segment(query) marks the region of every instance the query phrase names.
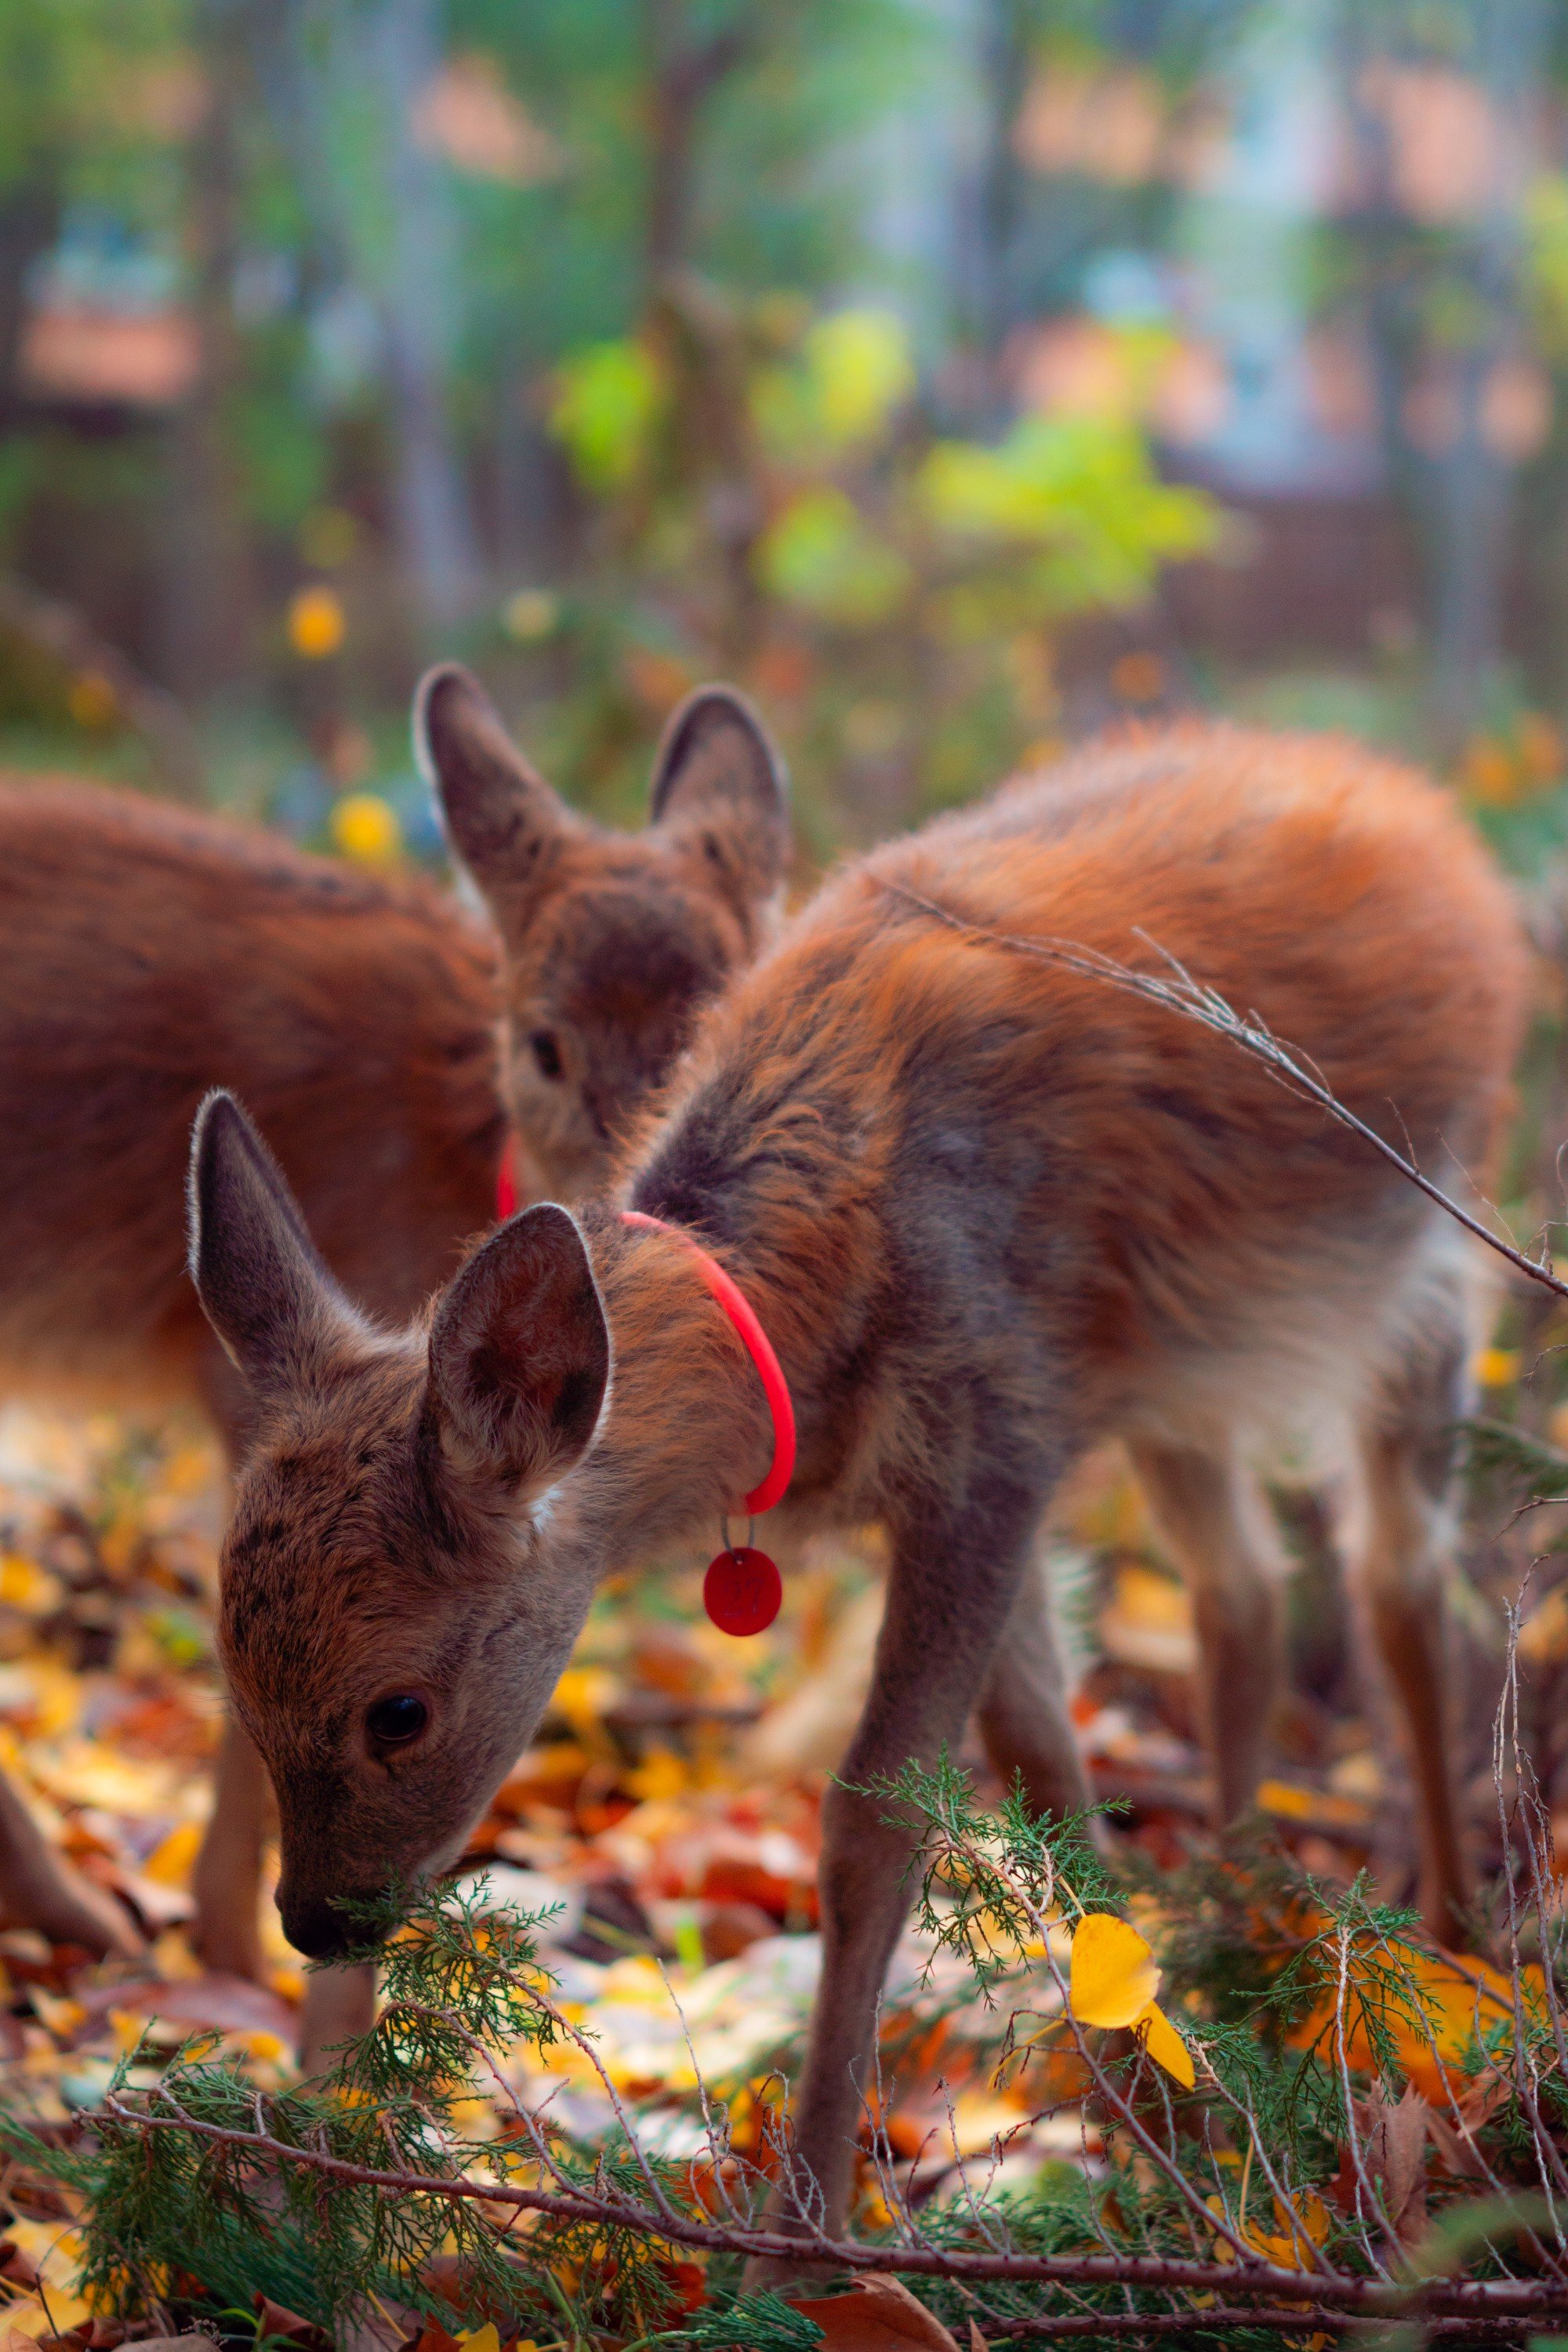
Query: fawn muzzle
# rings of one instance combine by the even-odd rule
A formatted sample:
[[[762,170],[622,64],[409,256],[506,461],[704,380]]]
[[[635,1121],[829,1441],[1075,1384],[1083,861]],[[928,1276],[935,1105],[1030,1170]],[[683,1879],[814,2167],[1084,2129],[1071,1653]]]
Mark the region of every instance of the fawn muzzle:
[[[374,1901],[384,1891],[381,1887],[325,1891],[312,1886],[292,1886],[286,1874],[278,1890],[278,1902],[285,1935],[296,1949],[310,1959],[325,1960],[340,1958],[346,1951],[377,1939],[376,1930],[362,1915],[361,1906]]]

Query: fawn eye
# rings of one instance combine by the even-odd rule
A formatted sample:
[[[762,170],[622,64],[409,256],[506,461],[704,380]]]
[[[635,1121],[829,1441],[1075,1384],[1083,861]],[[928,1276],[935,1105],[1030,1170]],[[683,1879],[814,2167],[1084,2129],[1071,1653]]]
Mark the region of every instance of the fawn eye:
[[[395,1695],[374,1703],[367,1711],[366,1721],[369,1730],[377,1740],[387,1745],[402,1744],[413,1739],[425,1728],[428,1719],[428,1709],[424,1700],[412,1695]]]
[[[531,1034],[528,1041],[540,1072],[547,1079],[554,1081],[562,1077],[563,1066],[558,1040],[554,1033],[549,1030],[540,1030]]]

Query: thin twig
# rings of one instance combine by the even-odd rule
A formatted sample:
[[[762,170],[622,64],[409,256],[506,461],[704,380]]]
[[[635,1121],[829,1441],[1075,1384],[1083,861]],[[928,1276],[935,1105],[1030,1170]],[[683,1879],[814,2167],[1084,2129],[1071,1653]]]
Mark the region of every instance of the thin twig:
[[[1095,979],[1184,1016],[1225,1037],[1262,1063],[1287,1088],[1313,1102],[1373,1147],[1407,1180],[1469,1233],[1532,1281],[1568,1299],[1568,1285],[1550,1268],[1499,1236],[1423,1173],[1418,1167],[1344,1104],[1309,1066],[1304,1054],[1279,1042],[1256,1014],[1241,1015],[1216,992],[1198,981],[1155,941],[1146,942],[1171,966],[1172,980],[1135,971],[1109,956],[1068,941],[1023,938],[964,918],[927,897],[885,877],[872,877],[881,889],[962,935]]]

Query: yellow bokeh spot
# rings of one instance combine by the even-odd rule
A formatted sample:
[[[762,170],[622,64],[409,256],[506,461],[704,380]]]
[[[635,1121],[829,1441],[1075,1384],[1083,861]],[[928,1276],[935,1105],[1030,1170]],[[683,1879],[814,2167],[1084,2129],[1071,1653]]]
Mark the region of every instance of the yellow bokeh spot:
[[[1518,1377],[1521,1359],[1518,1351],[1489,1346],[1478,1351],[1472,1359],[1471,1370],[1478,1385],[1483,1388],[1501,1388],[1511,1384]]]
[[[532,588],[519,591],[508,599],[502,609],[502,624],[508,635],[520,644],[536,643],[550,635],[560,616],[557,598],[545,589]]]
[[[330,830],[334,845],[343,856],[368,865],[383,865],[395,860],[403,847],[402,827],[395,812],[383,797],[368,791],[346,794],[334,803],[330,818]]]
[[[100,729],[110,726],[117,717],[119,709],[118,698],[110,682],[99,672],[84,671],[72,681],[68,698],[68,714],[76,724],[87,729]]]
[[[319,585],[300,590],[288,607],[287,628],[289,645],[301,658],[313,660],[329,657],[342,647],[346,633],[346,618],[342,602],[332,589]]]
[[[44,1614],[58,1606],[64,1596],[58,1578],[22,1554],[9,1553],[0,1559],[0,1601],[33,1615]]]

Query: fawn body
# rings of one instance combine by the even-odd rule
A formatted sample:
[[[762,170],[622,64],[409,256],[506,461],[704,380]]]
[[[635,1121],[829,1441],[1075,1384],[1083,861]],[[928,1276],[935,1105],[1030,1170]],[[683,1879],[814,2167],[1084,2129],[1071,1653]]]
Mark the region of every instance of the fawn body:
[[[1102,747],[842,870],[707,1017],[665,1115],[641,1138],[616,1197],[691,1233],[739,1280],[782,1358],[801,1438],[792,1510],[803,1520],[885,1523],[890,1580],[869,1698],[824,1818],[824,1979],[795,2119],[832,2229],[843,2213],[876,1998],[904,1909],[907,1843],[857,1787],[956,1739],[976,1707],[995,1760],[1058,1810],[1083,1795],[1030,1549],[1055,1484],[1088,1444],[1124,1435],[1195,1592],[1205,1705],[1224,1810],[1244,1803],[1255,1780],[1275,1674],[1278,1565],[1253,1473],[1272,1440],[1308,1429],[1357,1475],[1351,1547],[1418,1767],[1424,1899],[1439,1922],[1460,1895],[1459,1839],[1444,1755],[1441,1591],[1448,1459],[1468,1353],[1468,1274],[1451,1223],[1371,1149],[1209,1029],[1020,947],[1066,941],[1153,971],[1163,952],[1312,1059],[1341,1099],[1455,1186],[1486,1169],[1519,1029],[1523,952],[1506,892],[1456,814],[1415,776],[1340,744],[1196,727]],[[285,1927],[306,1951],[342,1948],[341,1899],[448,1863],[539,1717],[602,1575],[676,1540],[708,1538],[769,1459],[772,1434],[758,1381],[678,1236],[626,1227],[612,1204],[530,1210],[485,1242],[422,1322],[398,1336],[367,1326],[331,1286],[279,1181],[231,1103],[205,1114],[193,1159],[193,1265],[207,1311],[256,1394],[258,1433],[225,1552],[220,1626],[237,1705],[269,1761],[282,1810]],[[900,888],[1016,942],[954,930]]]
[[[517,755],[474,681],[448,668],[425,681],[416,734],[460,855],[493,908],[500,940],[448,891],[345,868],[240,824],[84,784],[0,791],[0,1370],[10,1391],[205,1408],[236,1463],[247,1441],[247,1397],[204,1318],[186,1275],[179,1198],[192,1117],[214,1083],[242,1092],[303,1202],[328,1260],[348,1292],[382,1315],[405,1318],[458,1265],[464,1244],[493,1222],[498,1168],[511,1111],[528,1182],[574,1193],[605,1162],[613,1129],[664,1076],[699,1005],[756,946],[788,846],[781,775],[750,712],[721,688],[693,697],[673,720],[655,772],[653,822],[640,835],[615,835],[574,816]],[[259,1965],[254,1905],[268,1792],[248,1743],[226,1737],[213,1826],[198,1872],[199,1937],[213,1965],[251,1972]],[[120,1908],[47,1852],[19,1801],[0,1780],[0,1896],[14,1914],[89,1947],[134,1942]]]

